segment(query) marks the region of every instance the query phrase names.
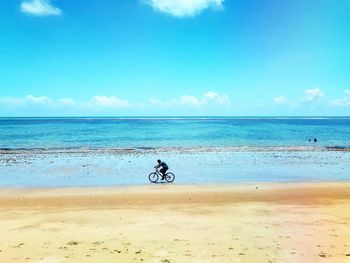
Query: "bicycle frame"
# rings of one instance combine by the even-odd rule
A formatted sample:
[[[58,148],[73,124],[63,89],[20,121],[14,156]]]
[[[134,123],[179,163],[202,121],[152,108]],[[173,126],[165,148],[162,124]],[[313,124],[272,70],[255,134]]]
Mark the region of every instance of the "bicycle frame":
[[[156,168],[156,172],[159,176],[163,176],[163,175],[159,170],[159,168]],[[166,174],[166,173],[165,172],[165,174]]]

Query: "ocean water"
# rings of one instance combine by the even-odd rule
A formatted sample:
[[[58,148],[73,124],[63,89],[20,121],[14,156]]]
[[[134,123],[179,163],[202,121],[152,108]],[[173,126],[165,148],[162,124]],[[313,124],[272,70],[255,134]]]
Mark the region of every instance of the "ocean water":
[[[175,184],[183,184],[285,182],[350,181],[350,118],[331,117],[317,118],[254,117],[216,118],[190,118],[0,118],[0,187],[45,187],[133,185],[149,184],[148,174],[153,171],[157,159],[165,160],[176,176]]]
[[[208,117],[130,118],[87,118],[0,118],[0,149],[35,149],[39,148],[50,149],[81,148],[147,148],[170,147],[197,147],[262,146],[327,146],[350,147],[350,117],[222,117],[212,118]],[[312,142],[317,137],[317,143]]]

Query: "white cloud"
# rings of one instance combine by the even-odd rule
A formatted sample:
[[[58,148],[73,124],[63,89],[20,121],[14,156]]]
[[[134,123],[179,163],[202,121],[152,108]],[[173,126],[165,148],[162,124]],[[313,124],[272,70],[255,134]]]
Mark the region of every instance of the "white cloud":
[[[349,89],[345,89],[347,90],[344,90],[344,97],[341,99],[339,99],[331,100],[330,103],[332,106],[350,106],[350,91]]]
[[[187,105],[196,106],[200,106],[204,104],[205,102],[203,100],[199,100],[196,96],[186,95],[180,97],[180,104]]]
[[[143,0],[148,4],[153,7],[154,10],[172,15],[178,17],[191,17],[196,15],[200,13],[204,10],[208,8],[212,8],[218,10],[223,9],[223,4],[224,0]]]
[[[228,104],[229,102],[229,97],[226,95],[221,95],[215,92],[210,91],[204,94],[204,99],[205,97],[206,102],[210,102],[211,101],[215,102],[219,104]]]
[[[273,99],[274,102],[279,105],[284,105],[288,106],[292,108],[297,108],[309,103],[310,105],[317,102],[317,101],[323,97],[324,97],[325,93],[318,88],[314,88],[316,89],[308,89],[304,91],[304,95],[301,99],[300,101],[290,101],[284,96],[278,96]]]
[[[277,104],[282,105],[287,103],[287,101],[286,97],[282,96],[279,96],[274,98],[274,102]]]
[[[38,96],[28,95],[24,97],[0,97],[0,102],[1,106],[5,106],[8,108],[12,108],[34,106],[59,107],[63,108],[67,106],[71,107],[73,106],[79,108],[88,108],[92,109],[113,107],[118,108],[127,107],[131,104],[126,100],[121,99],[114,96],[100,96],[96,95],[89,101],[78,101],[74,99],[70,98],[66,98],[52,99],[46,96]]]
[[[218,93],[210,91],[206,93],[203,95],[207,98],[211,99],[215,99],[219,97]]]
[[[103,107],[116,107],[118,108],[131,106],[130,105],[128,101],[128,100],[121,99],[117,97],[113,96],[107,97],[109,96],[99,96],[97,95],[93,97],[92,102],[95,105]]]
[[[29,105],[49,105],[53,103],[53,102],[49,97],[45,96],[38,96],[28,95],[24,97],[0,97],[0,103],[8,107],[17,107]]]
[[[51,0],[32,0],[30,1],[23,1],[20,6],[21,11],[32,15],[41,16],[58,16],[62,14],[62,12],[59,8],[52,5],[50,1]]]
[[[41,113],[43,114],[55,112],[59,113],[72,112],[74,113],[81,112],[85,114],[106,113],[106,114],[115,113],[116,110],[123,110],[127,109],[131,111],[155,110],[162,108],[177,110],[194,108],[203,109],[211,109],[220,107],[229,104],[229,98],[225,95],[210,91],[199,97],[191,95],[186,95],[176,98],[168,100],[162,100],[158,98],[152,98],[148,101],[134,102],[129,102],[128,100],[113,96],[96,95],[86,100],[78,100],[71,98],[51,98],[47,96],[40,96],[28,95],[20,97],[0,97],[0,113],[2,109],[6,112],[21,112],[25,113],[33,111]]]
[[[201,107],[205,105],[211,104],[216,105],[226,105],[230,104],[229,96],[225,95],[219,95],[221,94],[214,92],[210,91],[199,97],[191,95],[184,95],[178,98],[172,99],[167,101],[165,100],[161,100],[157,98],[150,98],[149,101],[151,104],[162,107],[175,107],[184,106]]]
[[[332,106],[350,106],[350,98],[342,98],[344,99],[339,99],[331,100],[330,103]]]
[[[309,102],[315,101],[324,96],[324,91],[323,93],[320,89],[316,88],[317,89],[308,89],[304,91],[304,96],[303,100]]]
[[[31,104],[41,105],[46,104],[51,104],[52,102],[52,101],[49,97],[45,96],[38,96],[38,97],[31,95],[29,95],[24,98],[25,102],[27,102]]]

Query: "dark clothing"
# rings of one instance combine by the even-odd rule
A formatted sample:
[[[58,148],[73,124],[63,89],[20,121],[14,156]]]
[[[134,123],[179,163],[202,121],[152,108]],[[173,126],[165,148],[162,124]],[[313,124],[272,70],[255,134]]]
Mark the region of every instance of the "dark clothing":
[[[161,167],[167,170],[169,169],[168,165],[164,162],[162,162],[155,167],[159,168]]]
[[[160,172],[162,175],[163,176],[162,179],[163,180],[165,176],[166,171],[169,169],[168,165],[164,162],[160,162],[156,167],[156,168],[160,168],[161,166]]]
[[[167,170],[169,169],[168,166],[165,162],[161,162],[159,166]]]
[[[160,171],[164,176],[165,174],[168,169],[169,168],[164,168],[160,169]]]

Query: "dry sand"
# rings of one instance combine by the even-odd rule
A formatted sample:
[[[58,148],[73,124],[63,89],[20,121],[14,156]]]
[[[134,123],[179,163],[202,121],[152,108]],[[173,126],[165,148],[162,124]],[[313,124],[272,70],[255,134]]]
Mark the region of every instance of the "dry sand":
[[[50,263],[75,262],[241,262],[350,262],[350,183],[280,184],[258,184],[232,186],[196,186],[158,185],[134,187],[102,188],[25,189],[0,189],[0,262],[41,262]]]

